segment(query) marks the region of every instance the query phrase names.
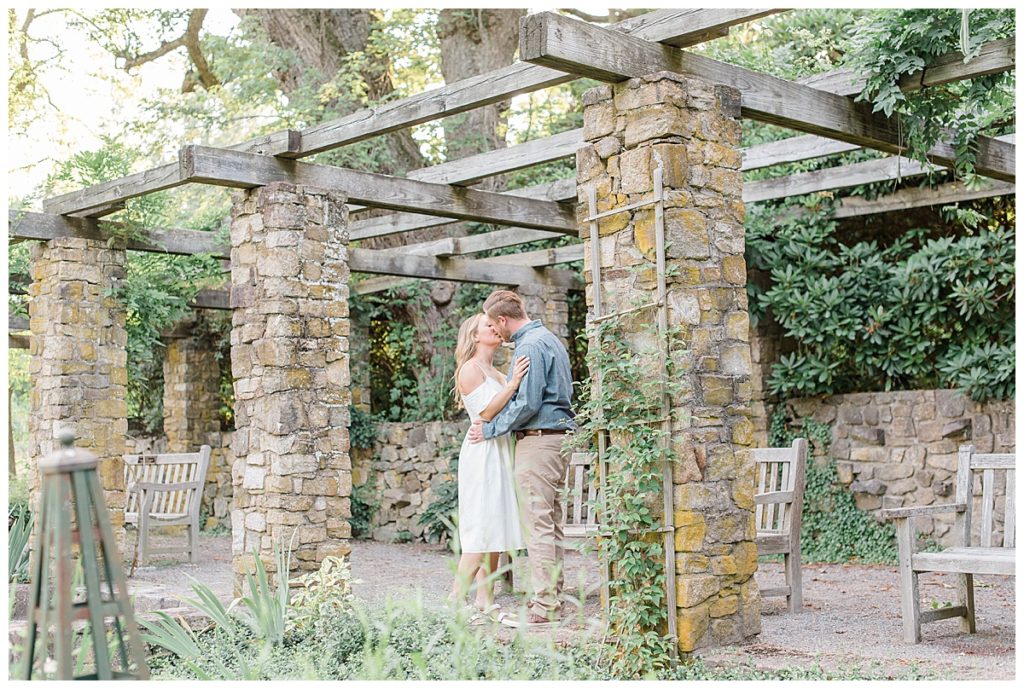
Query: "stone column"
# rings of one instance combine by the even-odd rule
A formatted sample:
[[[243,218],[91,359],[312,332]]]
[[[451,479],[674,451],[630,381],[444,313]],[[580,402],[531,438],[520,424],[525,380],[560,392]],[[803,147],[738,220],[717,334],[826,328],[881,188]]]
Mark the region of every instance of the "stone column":
[[[212,447],[211,458],[201,505],[209,521],[203,528],[212,526],[220,521],[229,519],[229,505],[232,491],[230,469],[226,464],[221,438],[220,417],[220,364],[208,338],[195,334],[204,316],[197,314],[178,325],[166,339],[167,347],[163,366],[164,384],[163,409],[168,452],[196,452],[204,443]]]
[[[34,245],[31,254],[32,283],[29,289],[30,343],[31,410],[29,416],[29,456],[38,461],[58,448],[57,431],[71,427],[77,436],[76,445],[99,456],[98,474],[117,540],[122,542],[125,499],[122,456],[125,452],[127,428],[127,388],[125,311],[119,301],[108,293],[125,277],[125,249],[109,247],[105,241],[65,237]],[[39,487],[39,475],[34,461],[30,463],[30,492],[35,503]]]
[[[236,429],[233,437],[235,498],[232,513],[233,551],[237,586],[243,573],[252,570],[254,548],[270,572],[274,570],[272,542],[292,549],[292,567],[297,570],[316,570],[324,557],[349,554],[351,474],[349,435],[350,382],[347,241],[347,214],[344,195],[284,183],[277,183],[235,195],[232,212],[231,237],[232,372],[234,378]]]
[[[669,325],[679,329],[688,350],[677,360],[683,369],[682,393],[673,400],[673,441],[677,459],[673,472],[675,517],[677,617],[680,650],[686,653],[702,647],[735,643],[760,632],[760,601],[753,575],[758,563],[755,543],[753,465],[748,455],[753,429],[750,419],[750,359],[744,245],[738,91],[669,73],[660,73],[590,90],[584,96],[584,133],[587,143],[577,154],[580,216],[587,215],[587,187],[596,187],[599,212],[652,198],[654,167],[662,166],[665,191]],[[651,206],[603,218],[599,223],[603,297],[606,313],[655,300],[655,213]],[[589,228],[582,220],[587,280],[591,280]],[[588,305],[593,303],[593,284],[587,286]]]
[[[569,314],[566,289],[532,284],[519,286],[516,290],[523,299],[528,316],[532,319],[540,319],[549,330],[562,340],[563,344],[569,347],[569,331],[568,326]]]

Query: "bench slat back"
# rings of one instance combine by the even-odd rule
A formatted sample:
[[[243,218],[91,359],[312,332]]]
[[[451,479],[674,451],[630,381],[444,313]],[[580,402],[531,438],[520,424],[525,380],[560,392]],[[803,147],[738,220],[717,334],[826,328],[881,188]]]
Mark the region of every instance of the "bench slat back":
[[[960,446],[956,488],[956,502],[967,504],[967,510],[957,515],[955,529],[958,544],[962,546],[1000,547],[1011,548],[1015,547],[1015,485],[1015,454],[979,454],[974,452],[974,445]],[[1000,536],[997,518],[1000,512],[997,498],[1001,487],[1003,492],[1002,511],[1002,533]],[[980,496],[975,489],[975,474],[980,474]]]
[[[596,516],[590,508],[597,495],[597,487],[592,468],[597,459],[596,453],[577,452],[571,455],[565,478],[565,488],[561,497],[564,524],[565,538],[584,537],[597,531],[598,527]]]
[[[126,488],[136,482],[143,482],[160,484],[195,483],[195,487],[155,492],[150,514],[169,517],[190,515],[201,499],[202,486],[200,482],[205,479],[210,458],[210,447],[205,445],[198,453],[170,453],[151,455],[124,455],[124,476]],[[141,507],[141,493],[128,490],[125,510],[126,514],[136,515]]]
[[[787,533],[799,528],[799,516],[802,504],[806,463],[807,441],[799,437],[788,448],[764,448],[751,450],[755,464],[755,525],[758,532],[770,532]]]

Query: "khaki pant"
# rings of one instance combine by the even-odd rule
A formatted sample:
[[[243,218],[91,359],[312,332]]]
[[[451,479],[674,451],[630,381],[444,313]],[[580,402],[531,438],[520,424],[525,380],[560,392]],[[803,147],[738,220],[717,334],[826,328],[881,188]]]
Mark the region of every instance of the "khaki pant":
[[[564,435],[526,436],[517,441],[515,456],[515,478],[520,500],[520,513],[528,550],[531,589],[533,594],[530,606],[533,611],[542,615],[559,609],[559,598],[563,585],[564,552],[563,511],[559,493],[563,487],[569,456],[560,452]]]

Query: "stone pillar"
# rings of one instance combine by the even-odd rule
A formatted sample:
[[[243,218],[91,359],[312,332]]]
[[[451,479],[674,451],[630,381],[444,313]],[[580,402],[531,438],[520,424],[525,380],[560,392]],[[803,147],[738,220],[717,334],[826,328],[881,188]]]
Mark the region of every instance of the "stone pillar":
[[[125,310],[118,300],[109,294],[125,276],[125,249],[108,247],[106,241],[64,237],[33,245],[31,255],[32,284],[29,289],[30,343],[31,410],[29,416],[30,492],[34,503],[38,496],[39,476],[35,461],[58,449],[57,432],[70,426],[77,436],[76,445],[99,456],[98,474],[117,540],[122,543],[125,499],[122,456],[125,452],[127,428],[127,388]]]
[[[195,333],[201,323],[202,315],[197,314],[178,325],[166,339],[166,350],[163,368],[164,382],[163,413],[168,452],[196,452],[204,443],[212,447],[211,459],[202,500],[202,508],[207,516],[206,528],[228,519],[231,495],[230,467],[226,465],[220,426],[220,365],[209,339]]]
[[[667,72],[589,90],[584,96],[584,133],[587,144],[577,152],[580,217],[587,214],[587,187],[596,187],[599,212],[652,198],[654,167],[663,166],[669,325],[679,329],[687,348],[680,359],[683,392],[673,400],[673,441],[677,459],[673,472],[675,521],[677,616],[680,651],[687,653],[701,647],[737,643],[760,631],[760,599],[753,576],[756,566],[753,465],[748,455],[753,429],[750,419],[750,360],[744,246],[738,91]],[[606,313],[655,300],[655,213],[650,206],[603,218],[599,223],[603,297]],[[591,279],[589,227],[582,221],[587,281]],[[588,305],[593,303],[593,284],[587,286]]]
[[[232,373],[234,378],[236,429],[232,441],[234,497],[232,512],[233,550],[237,587],[244,572],[252,570],[254,548],[270,572],[274,570],[272,543],[292,548],[292,567],[297,570],[316,570],[324,557],[349,554],[351,474],[349,435],[350,386],[347,239],[347,214],[344,195],[284,183],[277,183],[234,195],[231,234]]]
[[[535,284],[518,286],[517,291],[523,299],[528,316],[532,319],[540,319],[549,330],[563,341],[563,345],[569,346],[569,331],[568,327],[569,313],[567,298],[567,291],[563,288],[551,287]]]

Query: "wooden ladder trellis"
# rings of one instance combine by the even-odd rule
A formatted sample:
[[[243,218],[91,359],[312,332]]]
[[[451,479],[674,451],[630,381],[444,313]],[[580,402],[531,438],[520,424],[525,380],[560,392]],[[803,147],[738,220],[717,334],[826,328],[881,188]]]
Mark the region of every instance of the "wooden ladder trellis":
[[[662,384],[662,407],[659,419],[664,431],[664,443],[667,449],[670,440],[671,424],[670,403],[667,387],[668,326],[664,213],[663,168],[659,165],[653,170],[653,194],[652,199],[638,202],[619,208],[598,212],[595,186],[591,185],[587,190],[593,300],[594,313],[589,323],[594,324],[652,308],[658,308],[658,318],[660,373]],[[604,313],[601,292],[601,265],[598,221],[602,218],[648,206],[654,206],[657,288],[655,301],[617,312]],[[674,527],[672,468],[667,457],[663,465],[663,527],[657,530],[664,537],[666,602],[668,607],[667,624],[668,634],[672,642],[672,657],[676,658],[678,651],[678,641],[676,607]],[[597,414],[597,467],[599,483],[599,493],[602,499],[605,494],[606,465],[608,446],[607,430],[604,425],[603,409],[599,408]],[[602,610],[607,618],[609,602],[610,566],[606,558],[601,558],[602,578]],[[600,399],[602,380],[601,371],[594,371],[592,382],[593,394],[596,399]],[[591,346],[601,346],[595,329]]]

